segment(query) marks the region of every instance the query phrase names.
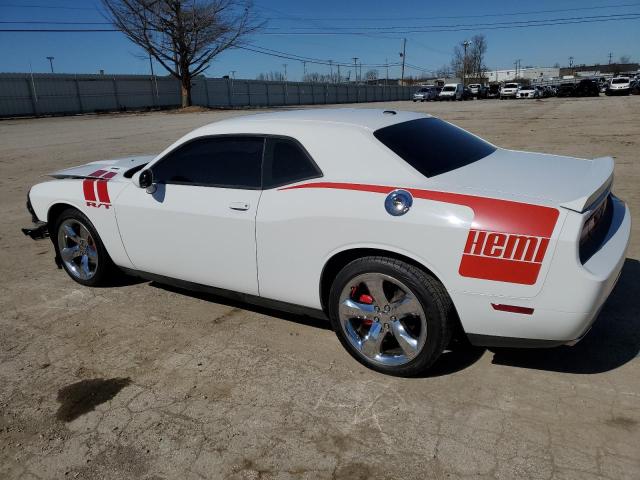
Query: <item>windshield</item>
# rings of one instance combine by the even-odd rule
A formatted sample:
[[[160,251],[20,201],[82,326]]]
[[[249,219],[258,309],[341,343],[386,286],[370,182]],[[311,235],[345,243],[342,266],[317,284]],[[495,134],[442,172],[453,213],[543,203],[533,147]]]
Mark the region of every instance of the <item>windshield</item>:
[[[505,88],[518,88],[518,84],[514,83],[507,83],[505,86]]]
[[[612,80],[612,84],[622,84],[629,83],[629,81],[628,79],[620,78],[618,79],[614,79]]]
[[[424,118],[395,124],[375,131],[374,136],[382,143],[426,177],[432,177],[470,164],[493,153],[497,149],[483,140],[461,129],[439,119],[433,118]]]
[[[521,87],[521,90],[532,90],[535,88],[532,86],[525,86]]]
[[[456,87],[452,86],[445,86],[442,91],[445,92],[455,91],[456,89]]]

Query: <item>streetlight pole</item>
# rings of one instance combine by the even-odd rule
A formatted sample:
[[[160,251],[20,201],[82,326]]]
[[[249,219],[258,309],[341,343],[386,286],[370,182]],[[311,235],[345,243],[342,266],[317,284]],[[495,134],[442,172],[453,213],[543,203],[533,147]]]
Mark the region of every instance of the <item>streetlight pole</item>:
[[[352,57],[352,58],[354,62],[354,80],[357,84],[357,63],[358,57]]]
[[[330,72],[330,78],[332,84],[334,82],[333,77],[333,60],[329,60]]]
[[[467,54],[467,49],[470,44],[471,43],[467,40],[466,39],[463,43],[464,50],[463,67],[463,89],[466,85],[466,74]]]
[[[46,58],[49,60],[50,64],[51,73],[54,73],[53,63],[54,57],[52,56],[47,56]]]
[[[407,41],[405,37],[403,40],[403,50],[400,54],[401,58],[402,58],[401,77],[401,85],[404,85],[404,76],[405,68],[406,48],[406,43]]]

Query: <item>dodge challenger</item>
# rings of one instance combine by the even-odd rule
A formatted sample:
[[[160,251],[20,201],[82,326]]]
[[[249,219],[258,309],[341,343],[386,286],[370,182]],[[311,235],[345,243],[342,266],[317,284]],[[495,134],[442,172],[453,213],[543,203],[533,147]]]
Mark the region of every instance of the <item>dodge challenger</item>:
[[[34,238],[51,237],[56,263],[75,281],[88,287],[108,284],[120,271],[161,282],[240,297],[244,301],[319,313],[328,317],[342,345],[356,359],[374,370],[407,377],[428,370],[457,334],[481,346],[547,347],[574,343],[587,333],[619,277],[630,236],[630,213],[625,203],[612,194],[613,158],[583,159],[502,149],[441,119],[418,113],[368,109],[317,109],[250,115],[216,122],[187,134],[157,155],[100,161],[51,173],[52,180],[32,186],[26,203],[35,225],[22,231]]]

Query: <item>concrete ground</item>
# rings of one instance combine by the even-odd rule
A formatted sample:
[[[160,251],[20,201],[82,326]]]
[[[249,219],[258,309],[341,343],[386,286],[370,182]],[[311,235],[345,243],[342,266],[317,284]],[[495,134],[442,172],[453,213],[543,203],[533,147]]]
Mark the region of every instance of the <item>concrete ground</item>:
[[[82,288],[54,266],[51,242],[32,242],[18,230],[30,222],[24,206],[26,191],[48,171],[105,158],[156,152],[192,128],[241,112],[127,114],[1,121],[0,130],[0,478],[161,479],[231,478],[236,479],[422,479],[431,478],[640,479],[640,210],[640,97],[612,98],[442,103],[398,102],[366,106],[427,111],[454,122],[501,146],[583,157],[616,156],[616,193],[629,203],[635,220],[632,241],[622,277],[591,333],[578,346],[536,351],[462,349],[446,354],[427,377],[415,379],[393,378],[372,372],[355,362],[343,349],[325,322],[176,290],[153,283],[138,283],[105,289]]]

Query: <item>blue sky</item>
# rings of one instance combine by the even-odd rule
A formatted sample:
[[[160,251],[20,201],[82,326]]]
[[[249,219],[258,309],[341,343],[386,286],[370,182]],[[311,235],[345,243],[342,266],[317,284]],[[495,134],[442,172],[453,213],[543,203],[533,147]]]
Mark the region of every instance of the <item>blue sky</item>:
[[[365,64],[398,63],[403,36],[407,38],[407,62],[429,71],[449,62],[454,44],[477,33],[485,34],[488,41],[486,64],[490,69],[511,68],[515,59],[522,59],[522,65],[539,66],[566,65],[571,55],[575,64],[606,63],[610,51],[614,59],[627,54],[635,61],[640,60],[640,19],[529,28],[483,29],[475,25],[531,20],[586,17],[640,13],[640,1],[626,0],[597,1],[585,0],[541,0],[530,2],[459,1],[455,2],[331,0],[316,2],[284,0],[255,0],[256,12],[267,21],[268,30],[249,39],[252,44],[297,55],[348,63],[356,56]],[[32,66],[34,72],[49,72],[48,56],[54,56],[54,71],[68,73],[96,73],[102,68],[107,73],[149,73],[149,63],[141,57],[141,50],[119,33],[26,33],[0,32],[0,72],[26,72]],[[6,23],[22,21],[103,22],[99,0],[0,0],[0,28],[47,28],[47,25]],[[223,76],[235,69],[237,78],[253,78],[261,72],[282,71],[287,62],[288,79],[299,80],[303,71],[303,63],[240,50],[222,53],[205,73],[209,76]],[[471,25],[467,31],[376,34],[375,27],[390,30],[424,29],[451,25]],[[351,32],[366,32],[366,35],[274,35],[279,32],[306,31],[339,27]],[[329,72],[329,66],[307,64],[307,71]],[[399,67],[390,67],[390,77],[399,76]],[[84,28],[110,28],[106,25],[85,25]],[[52,25],[48,28],[75,28],[71,25]],[[521,12],[546,11],[551,12],[514,15]],[[420,73],[408,67],[407,74]],[[164,72],[158,64],[156,73]]]

